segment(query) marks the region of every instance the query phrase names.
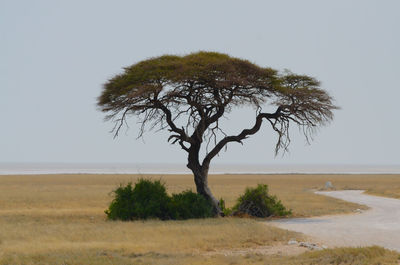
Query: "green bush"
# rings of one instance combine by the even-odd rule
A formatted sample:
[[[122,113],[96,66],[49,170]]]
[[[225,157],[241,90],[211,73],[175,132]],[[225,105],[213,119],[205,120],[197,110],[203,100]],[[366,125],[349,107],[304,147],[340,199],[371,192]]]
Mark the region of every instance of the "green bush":
[[[181,193],[168,196],[165,186],[160,180],[154,181],[143,179],[139,179],[133,188],[131,182],[124,186],[120,185],[117,189],[113,191],[114,198],[109,207],[105,212],[109,220],[121,220],[125,221],[141,219],[157,218],[162,220],[171,219],[176,219],[178,220],[194,218],[204,218],[213,216],[213,209],[211,203],[202,196],[191,191],[185,191]]]
[[[281,202],[276,196],[270,195],[268,193],[268,185],[259,184],[256,188],[246,188],[245,193],[239,197],[236,204],[233,209],[236,214],[247,214],[251,216],[258,217],[281,216],[291,215],[291,210],[286,209]]]
[[[128,183],[125,187],[121,185],[115,190],[113,191],[114,195],[114,199],[109,206],[109,207],[105,212],[108,218],[108,219],[115,220],[119,219],[125,221],[134,219],[134,208],[133,191],[132,184]]]
[[[171,199],[169,208],[170,214],[171,219],[182,220],[182,219],[201,218],[213,217],[213,209],[211,203],[202,196],[189,190],[188,190],[178,194],[173,194]]]
[[[153,181],[145,179],[140,179],[135,185],[133,192],[134,210],[136,220],[137,219],[146,219],[150,218],[169,219],[168,212],[168,205],[170,199],[166,191],[165,185],[159,180]]]
[[[115,197],[106,211],[107,217],[112,220],[118,219],[123,220],[146,219],[150,218],[169,219],[168,208],[170,197],[167,195],[165,185],[158,180],[154,181],[143,179],[139,179],[133,189],[131,183],[128,183],[127,186],[119,186],[114,192]]]

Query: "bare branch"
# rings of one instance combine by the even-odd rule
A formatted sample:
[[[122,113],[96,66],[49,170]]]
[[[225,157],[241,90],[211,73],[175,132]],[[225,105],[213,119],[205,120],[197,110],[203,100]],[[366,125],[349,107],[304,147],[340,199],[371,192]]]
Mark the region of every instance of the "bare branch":
[[[203,161],[203,164],[209,164],[212,158],[216,156],[224,146],[230,142],[235,142],[242,143],[242,140],[246,139],[249,136],[254,134],[259,131],[263,119],[277,119],[279,118],[281,114],[280,115],[281,108],[278,108],[276,112],[274,113],[259,113],[256,118],[256,122],[253,127],[249,129],[245,129],[239,134],[235,136],[227,136],[225,137],[220,141],[218,143],[206,156]]]
[[[178,133],[183,141],[185,141],[189,143],[191,143],[192,140],[191,139],[186,133],[184,129],[179,129],[175,124],[172,119],[172,115],[170,110],[160,102],[158,101],[155,102],[155,107],[158,108],[163,111],[166,117],[166,120],[172,131]]]
[[[121,117],[122,118],[117,119],[115,123],[115,125],[111,132],[114,132],[114,134],[113,138],[115,139],[119,134],[119,132],[123,125],[126,124],[127,126],[126,118],[127,114],[129,111],[129,109],[126,109],[123,113]]]

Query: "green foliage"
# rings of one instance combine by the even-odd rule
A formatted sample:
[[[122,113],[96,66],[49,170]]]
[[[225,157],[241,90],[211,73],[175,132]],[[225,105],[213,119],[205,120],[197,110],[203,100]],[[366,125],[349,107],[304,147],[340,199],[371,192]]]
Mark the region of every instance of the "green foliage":
[[[211,203],[202,196],[189,190],[188,190],[178,194],[173,194],[171,199],[169,208],[169,212],[171,219],[182,219],[201,218],[205,218],[214,216],[212,207]]]
[[[281,216],[291,215],[291,210],[286,209],[281,202],[276,196],[270,195],[268,193],[268,185],[258,184],[257,188],[246,188],[245,193],[239,197],[236,204],[233,208],[234,212],[241,214],[247,214],[251,216],[258,217]]]
[[[230,216],[232,213],[232,209],[230,208],[226,208],[225,201],[223,198],[220,198],[219,202],[219,206],[220,206],[222,213],[223,211],[224,216]]]
[[[113,191],[114,195],[114,199],[111,203],[109,207],[105,212],[108,218],[108,219],[115,220],[119,219],[124,221],[128,220],[132,220],[134,217],[134,210],[133,191],[132,184],[128,183],[125,187],[121,185],[115,190]]]
[[[166,191],[165,185],[159,180],[153,181],[146,179],[140,179],[135,185],[133,192],[132,197],[134,204],[134,217],[138,219],[158,218],[161,219],[168,219],[168,207],[169,197]]]
[[[165,55],[148,59],[124,68],[124,72],[111,78],[104,86],[102,93],[98,99],[98,104],[103,111],[107,111],[116,110],[126,103],[123,99],[128,96],[137,100],[133,101],[142,105],[144,101],[157,95],[166,87],[160,86],[159,80],[176,87],[174,93],[167,93],[165,100],[172,101],[178,104],[186,104],[179,96],[187,91],[182,84],[186,84],[188,80],[196,82],[203,87],[199,92],[202,94],[213,92],[207,88],[212,84],[222,82],[218,86],[221,92],[225,93],[225,87],[223,86],[229,79],[229,83],[237,84],[238,95],[233,96],[240,98],[244,91],[240,90],[242,86],[246,86],[246,91],[250,92],[254,90],[254,94],[260,94],[260,99],[267,95],[271,95],[279,89],[280,80],[277,71],[268,67],[260,67],[246,60],[232,57],[226,54],[214,52],[201,51],[183,56]],[[252,101],[242,100],[237,100],[234,104],[252,104]],[[205,97],[201,97],[201,101],[208,101],[213,102],[214,98]],[[246,84],[250,84],[258,89],[252,89]],[[132,109],[132,113],[140,108],[136,109]]]
[[[191,191],[186,191],[168,196],[165,186],[160,180],[153,181],[145,179],[139,179],[133,188],[131,182],[124,186],[120,185],[114,192],[114,198],[109,207],[105,212],[109,220],[121,220],[125,221],[143,219],[155,218],[163,220],[171,219],[176,220],[195,218],[204,218],[214,216],[211,203],[202,196]]]
[[[134,188],[132,188],[132,184],[128,183],[125,187],[121,185],[114,192],[114,198],[109,207],[105,212],[107,215],[108,219],[115,220],[119,219],[124,221],[138,219],[146,219],[151,218],[168,219],[168,205],[170,199],[166,192],[165,185],[158,180],[154,181],[143,179],[139,179]]]

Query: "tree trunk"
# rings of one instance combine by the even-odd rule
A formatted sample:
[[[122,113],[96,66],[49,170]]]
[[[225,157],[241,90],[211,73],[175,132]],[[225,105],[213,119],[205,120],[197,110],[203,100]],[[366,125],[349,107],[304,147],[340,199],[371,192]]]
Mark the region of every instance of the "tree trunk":
[[[198,158],[198,152],[200,144],[197,149],[196,146],[192,146],[189,151],[188,162],[187,167],[192,170],[194,176],[194,180],[196,187],[197,193],[201,195],[211,202],[213,209],[215,215],[220,216],[224,216],[219,205],[219,201],[214,197],[211,191],[208,186],[208,175],[209,165],[200,165]]]
[[[192,170],[194,175],[194,180],[196,185],[197,193],[200,194],[212,203],[213,209],[215,215],[222,216],[223,214],[220,207],[219,202],[213,195],[211,191],[208,186],[208,169],[206,170],[198,169],[200,170]]]

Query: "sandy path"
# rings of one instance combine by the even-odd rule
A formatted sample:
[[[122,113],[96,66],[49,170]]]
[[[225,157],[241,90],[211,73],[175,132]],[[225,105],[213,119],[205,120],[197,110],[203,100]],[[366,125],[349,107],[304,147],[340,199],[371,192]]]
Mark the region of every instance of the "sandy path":
[[[268,223],[286,229],[301,232],[312,237],[317,241],[331,247],[338,246],[364,246],[377,245],[385,247],[389,249],[400,251],[400,200],[362,194],[364,191],[350,190],[344,191],[316,192],[320,194],[368,206],[372,209],[359,213],[344,215],[328,216],[309,218],[300,218],[279,220]]]

